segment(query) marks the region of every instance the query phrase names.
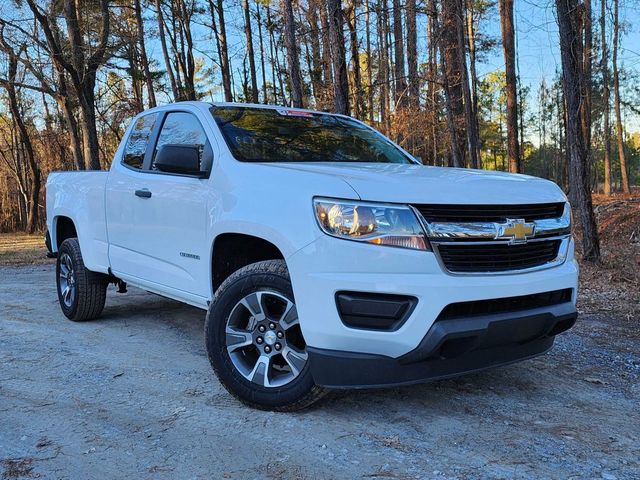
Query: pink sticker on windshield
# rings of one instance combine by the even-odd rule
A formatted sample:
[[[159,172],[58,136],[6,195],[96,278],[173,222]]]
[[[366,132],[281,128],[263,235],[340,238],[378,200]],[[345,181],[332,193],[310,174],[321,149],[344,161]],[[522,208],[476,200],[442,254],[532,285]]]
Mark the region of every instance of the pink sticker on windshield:
[[[281,115],[294,116],[312,117],[313,113],[305,111],[290,109],[278,109],[278,111]]]

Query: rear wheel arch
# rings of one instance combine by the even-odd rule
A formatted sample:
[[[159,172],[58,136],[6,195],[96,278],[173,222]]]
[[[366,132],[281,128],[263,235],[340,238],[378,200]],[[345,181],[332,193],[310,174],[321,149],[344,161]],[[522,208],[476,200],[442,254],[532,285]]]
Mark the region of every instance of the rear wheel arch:
[[[74,222],[70,217],[64,216],[57,216],[54,220],[54,228],[52,234],[55,238],[52,238],[52,246],[57,251],[59,250],[61,245],[66,239],[71,238],[78,237],[78,234],[76,226]]]
[[[229,276],[238,270],[246,266],[257,262],[269,260],[286,260],[280,248],[268,240],[257,236],[239,233],[222,233],[215,238],[212,245],[211,264],[211,285],[213,294]]]

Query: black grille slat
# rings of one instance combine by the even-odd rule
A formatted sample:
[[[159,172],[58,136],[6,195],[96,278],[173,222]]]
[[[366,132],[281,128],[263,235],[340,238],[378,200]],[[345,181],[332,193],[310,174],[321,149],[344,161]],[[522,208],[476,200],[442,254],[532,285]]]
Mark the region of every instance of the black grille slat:
[[[515,251],[509,255],[509,258],[525,257],[529,257],[533,255],[543,255],[551,252],[555,249],[554,245],[550,245],[534,249],[524,249],[520,251]],[[469,253],[467,249],[462,249],[461,247],[460,252],[455,252],[448,251],[444,253],[450,258],[462,258],[466,257]],[[490,250],[482,253],[484,255],[501,254],[505,253],[503,248],[500,250]],[[497,258],[496,261],[501,259]]]
[[[510,218],[522,219],[529,221],[561,217],[564,210],[564,203],[555,203],[516,205],[445,205],[423,204],[414,206],[428,222],[502,222]]]
[[[494,299],[462,302],[447,305],[439,315],[436,321],[440,321],[477,315],[484,315],[515,312],[544,307],[565,303],[571,301],[572,295],[572,289],[559,290],[527,295]]]
[[[452,272],[495,272],[530,268],[542,265],[552,261],[557,257],[560,244],[560,240],[550,240],[532,242],[525,244],[493,244],[465,245],[453,243],[439,244],[438,251],[445,267]]]
[[[474,264],[478,264],[483,263],[487,264],[502,263],[509,263],[515,261],[523,260],[527,260],[531,261],[540,260],[546,258],[550,255],[554,254],[553,250],[549,251],[545,251],[545,252],[533,255],[531,254],[525,254],[511,255],[507,258],[496,258],[488,260],[484,260],[480,258],[474,258]],[[463,263],[468,256],[459,256],[444,255],[442,257],[452,261],[463,261]]]

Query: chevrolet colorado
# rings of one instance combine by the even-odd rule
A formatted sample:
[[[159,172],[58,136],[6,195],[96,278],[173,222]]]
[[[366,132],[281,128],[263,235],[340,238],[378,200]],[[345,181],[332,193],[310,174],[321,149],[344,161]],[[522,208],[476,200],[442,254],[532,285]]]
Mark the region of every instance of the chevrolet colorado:
[[[51,173],[47,183],[47,237],[51,252],[57,256],[56,279],[60,308],[69,319],[79,321],[97,318],[104,307],[107,285],[115,282],[123,292],[128,284],[208,310],[205,325],[206,350],[214,371],[227,390],[252,407],[289,411],[310,405],[331,388],[367,388],[409,384],[448,377],[530,358],[551,349],[555,336],[575,324],[578,267],[574,259],[570,208],[564,194],[554,183],[529,176],[484,171],[423,166],[409,154],[369,126],[346,116],[272,106],[186,102],[157,107],[139,114],[129,126],[108,172]]]

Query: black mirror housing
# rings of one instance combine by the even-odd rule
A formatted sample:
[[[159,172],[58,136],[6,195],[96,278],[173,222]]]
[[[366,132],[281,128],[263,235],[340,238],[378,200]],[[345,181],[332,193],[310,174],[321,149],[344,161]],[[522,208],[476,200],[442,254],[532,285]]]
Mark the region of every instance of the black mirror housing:
[[[165,144],[160,147],[156,155],[154,163],[155,168],[162,172],[178,174],[191,175],[202,177],[207,173],[200,170],[200,150],[198,146],[194,145],[181,145]]]

